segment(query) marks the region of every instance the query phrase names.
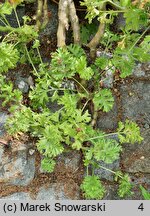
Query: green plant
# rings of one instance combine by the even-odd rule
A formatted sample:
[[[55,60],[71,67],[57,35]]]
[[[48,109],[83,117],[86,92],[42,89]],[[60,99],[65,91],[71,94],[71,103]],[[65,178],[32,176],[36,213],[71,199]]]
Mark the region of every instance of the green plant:
[[[150,193],[141,185],[140,184],[140,189],[142,193],[142,197],[143,196],[145,200],[150,200]]]
[[[13,135],[22,132],[28,132],[32,136],[37,138],[37,148],[43,157],[41,164],[43,169],[49,172],[53,172],[58,156],[65,151],[71,151],[74,149],[82,152],[84,160],[83,162],[87,171],[81,187],[87,199],[101,199],[105,193],[104,187],[99,179],[94,173],[95,167],[106,168],[98,164],[99,160],[108,163],[112,163],[119,158],[122,148],[122,143],[130,143],[141,142],[143,139],[140,134],[140,129],[137,124],[131,121],[119,122],[116,132],[109,134],[99,130],[96,126],[97,117],[99,111],[108,112],[113,108],[114,100],[111,90],[99,86],[103,71],[107,71],[107,67],[112,68],[113,71],[120,70],[120,77],[124,78],[131,74],[134,65],[136,60],[144,61],[148,61],[148,48],[150,39],[148,35],[143,39],[146,29],[142,35],[136,34],[130,35],[129,32],[118,37],[122,40],[113,52],[111,58],[106,55],[98,56],[91,64],[88,60],[86,53],[80,46],[75,44],[58,48],[56,52],[52,53],[52,58],[50,63],[43,63],[39,49],[40,43],[38,39],[38,34],[33,27],[27,24],[28,17],[24,17],[24,25],[21,27],[16,13],[18,24],[18,28],[12,28],[4,18],[5,26],[0,27],[1,31],[8,31],[8,35],[5,36],[0,45],[0,48],[3,52],[0,75],[0,85],[1,97],[3,100],[3,106],[8,105],[11,115],[6,125],[8,132]],[[31,87],[28,95],[29,105],[27,106],[23,104],[23,94],[9,81],[5,75],[8,70],[16,66],[18,62],[26,62],[31,64],[35,81],[35,85]],[[128,175],[121,172],[116,172],[108,170],[114,174],[116,180],[119,184],[118,194],[122,197],[131,193],[132,186]],[[106,51],[113,47],[110,44],[119,39],[114,37],[113,33],[107,30],[107,35],[103,37],[102,45],[106,46]],[[99,19],[107,19],[107,14],[112,14],[111,10],[107,11],[97,12],[97,6],[91,6],[95,8],[96,14],[99,13]],[[49,109],[49,103],[57,103],[59,109],[55,110]],[[4,7],[6,11],[1,12],[3,19],[10,5],[4,3]],[[91,22],[95,15],[88,8],[88,15]],[[115,3],[112,0],[107,2],[120,5],[119,7],[125,7],[122,1]],[[131,30],[131,20],[128,18],[129,27],[125,31]],[[111,138],[111,135],[116,135],[118,140]],[[92,175],[88,175],[90,167],[92,170]],[[108,36],[110,43],[105,43]],[[28,48],[29,41],[33,45]],[[33,58],[35,51],[37,59]],[[141,56],[139,50],[144,52]],[[101,0],[101,5],[105,2]],[[125,6],[128,7],[127,1]]]

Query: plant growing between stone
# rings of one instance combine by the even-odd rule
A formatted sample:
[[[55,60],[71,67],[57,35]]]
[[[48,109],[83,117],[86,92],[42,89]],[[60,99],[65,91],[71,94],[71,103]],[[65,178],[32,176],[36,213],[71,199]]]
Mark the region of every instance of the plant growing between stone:
[[[50,63],[43,63],[39,50],[40,44],[37,33],[34,26],[27,25],[29,18],[24,16],[24,25],[21,27],[18,19],[18,28],[12,28],[6,20],[5,14],[10,14],[13,8],[8,2],[2,5],[0,12],[1,18],[5,26],[0,26],[0,30],[9,32],[2,40],[0,44],[0,53],[1,57],[0,70],[0,85],[1,97],[3,100],[3,106],[10,106],[9,110],[11,114],[7,122],[6,127],[10,134],[15,135],[28,132],[32,136],[37,138],[37,148],[44,158],[41,163],[43,169],[49,172],[53,172],[58,156],[66,151],[71,151],[74,149],[82,152],[84,160],[83,162],[86,169],[86,175],[81,186],[82,191],[87,199],[102,199],[105,193],[105,189],[100,180],[94,173],[94,169],[98,166],[104,169],[108,169],[98,164],[99,160],[108,163],[112,163],[119,158],[122,148],[122,143],[130,143],[141,142],[142,138],[140,134],[140,130],[137,124],[129,120],[118,123],[118,128],[115,133],[108,134],[99,130],[96,126],[98,111],[108,112],[113,108],[114,100],[111,90],[100,85],[102,74],[110,68],[112,69],[112,73],[119,69],[120,77],[124,78],[131,75],[136,60],[143,62],[149,60],[149,48],[150,36],[144,36],[148,28],[141,34],[131,31],[141,29],[141,19],[137,25],[137,29],[135,29],[129,14],[130,7],[126,9],[127,23],[123,31],[124,34],[118,35],[117,40],[107,26],[106,36],[104,33],[101,43],[107,46],[105,48],[107,51],[115,41],[119,42],[112,54],[111,58],[104,54],[89,63],[86,53],[80,46],[75,44],[67,46],[59,47],[56,52],[52,53],[52,58]],[[22,92],[15,88],[12,82],[8,81],[5,75],[9,69],[15,68],[18,62],[29,62],[33,69],[33,75],[35,78],[35,85],[30,87],[28,96],[29,102],[28,106],[24,105]],[[110,170],[114,175],[115,179],[119,184],[118,193],[120,197],[130,194],[132,186],[128,174],[125,174],[120,171],[115,172]],[[137,8],[137,12],[143,13],[143,25],[147,26],[145,19],[147,16],[143,10]],[[53,111],[49,107],[49,103],[57,103],[58,109]],[[38,58],[38,65],[34,62],[32,54],[36,51]],[[93,13],[87,7],[88,15],[93,19]],[[32,43],[32,48],[28,49],[28,42]],[[111,135],[116,135],[118,140],[111,138]],[[99,13],[99,18],[103,15],[104,11]],[[92,175],[90,175],[89,169],[92,169]],[[121,0],[117,4],[123,4]]]

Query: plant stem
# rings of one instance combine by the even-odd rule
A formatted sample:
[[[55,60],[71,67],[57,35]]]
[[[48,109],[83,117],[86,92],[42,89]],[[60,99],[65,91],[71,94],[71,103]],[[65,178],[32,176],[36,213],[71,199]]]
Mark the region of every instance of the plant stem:
[[[1,18],[0,20],[6,27],[7,25]]]
[[[29,53],[26,45],[25,44],[25,48],[29,61],[31,64],[37,76],[38,78],[39,76],[39,75],[33,63]]]
[[[87,165],[87,167],[86,173],[88,177],[89,174],[88,167]]]
[[[115,132],[113,133],[105,134],[101,136],[93,137],[86,140],[88,141],[101,138],[106,137],[112,135],[117,135],[118,133],[119,132]]]
[[[83,85],[79,82],[78,83],[78,79],[77,81],[73,76],[72,78],[75,82],[79,84],[86,93],[88,96],[89,94],[88,92]]]
[[[116,8],[123,10],[124,8],[114,2],[110,1],[112,0],[107,0],[106,3],[109,3]]]
[[[14,7],[13,7],[16,18],[18,25],[19,29],[21,27],[20,23],[16,9],[15,5]]]
[[[114,174],[117,173],[113,171],[108,168],[102,166],[98,164],[99,167],[112,173]],[[118,177],[123,178],[121,176]]]
[[[36,48],[40,59],[41,64],[43,64],[43,63],[40,52],[38,47]]]
[[[1,15],[4,20],[9,27],[10,27],[10,25],[8,21],[5,16],[6,15]]]
[[[81,111],[82,113],[84,109],[90,100],[89,98],[84,105]]]
[[[129,50],[129,52],[132,50],[139,41],[148,30],[150,27],[149,25],[146,29],[135,42],[131,47]]]

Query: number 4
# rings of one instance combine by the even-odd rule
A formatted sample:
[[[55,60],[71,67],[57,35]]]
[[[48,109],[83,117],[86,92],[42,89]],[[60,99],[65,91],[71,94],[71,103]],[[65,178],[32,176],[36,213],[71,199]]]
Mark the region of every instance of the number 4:
[[[143,203],[141,203],[138,208],[139,210],[143,211],[144,209]]]

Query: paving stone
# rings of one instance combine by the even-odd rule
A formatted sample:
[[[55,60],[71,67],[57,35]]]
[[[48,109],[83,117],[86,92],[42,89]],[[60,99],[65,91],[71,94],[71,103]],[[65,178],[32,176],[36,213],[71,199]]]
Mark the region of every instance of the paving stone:
[[[77,151],[71,151],[71,154],[70,152],[61,154],[58,158],[57,161],[57,165],[62,164],[64,167],[72,172],[74,172],[78,170],[81,160],[81,154]],[[46,173],[41,167],[40,168],[40,172],[42,173]]]
[[[110,181],[114,181],[114,174],[108,170],[105,170],[107,169],[111,169],[109,170],[115,171],[119,170],[119,162],[121,161],[117,160],[112,163],[110,164],[107,164],[102,161],[98,162],[98,164],[104,167],[107,168],[105,169],[102,168],[96,168],[94,172],[94,174],[100,177],[100,179],[105,179]]]
[[[143,77],[147,78],[150,77],[150,63],[137,63],[137,64],[133,70],[133,76],[140,78]]]
[[[144,173],[150,173],[150,144],[149,140],[150,136],[150,129],[143,131],[142,134],[141,134],[144,139],[142,143],[140,144],[129,145],[124,145],[124,148],[122,156],[122,163],[124,168],[126,172],[135,173],[139,172]]]
[[[19,193],[14,193],[8,196],[2,197],[0,200],[5,200],[3,199],[12,200],[31,200],[31,198],[29,194],[24,192],[17,192]]]
[[[128,118],[141,124],[145,125],[146,123],[150,125],[150,83],[145,82],[141,81],[140,81],[130,84],[123,85],[121,88],[121,98],[123,110],[123,117],[124,119]]]
[[[116,99],[112,110],[107,113],[105,112],[99,112],[98,118],[97,121],[97,128],[99,128],[101,130],[108,130],[108,129],[112,130],[117,128],[117,117],[118,113],[117,104]]]
[[[71,153],[69,152],[70,153],[65,153],[59,156],[58,161],[58,163],[62,163],[64,164],[66,168],[70,169],[74,172],[78,169],[80,164],[81,158],[81,157],[80,153],[76,151],[72,151]]]
[[[103,198],[103,200],[119,200],[120,198],[118,194],[117,195],[118,186],[116,185],[105,185],[106,192]]]
[[[44,186],[40,188],[36,198],[36,200],[67,200],[72,200],[79,199],[80,195],[79,187],[77,185],[74,187],[72,187],[70,188],[66,181],[66,184],[58,183],[51,184],[48,186]]]
[[[7,152],[3,151],[0,158],[0,182],[2,183],[18,185],[26,185],[30,183],[33,180],[35,171],[35,156],[33,155],[28,155],[27,149],[26,145],[21,144],[16,147],[16,148],[12,145],[10,150]]]
[[[5,130],[4,129],[4,125],[6,121],[8,116],[7,115],[6,113],[2,112],[0,112],[0,136],[2,136],[4,134]]]

